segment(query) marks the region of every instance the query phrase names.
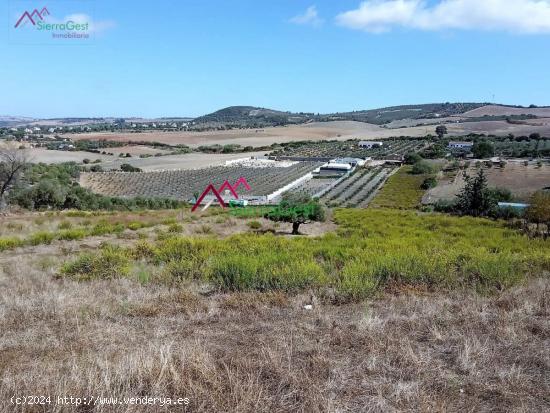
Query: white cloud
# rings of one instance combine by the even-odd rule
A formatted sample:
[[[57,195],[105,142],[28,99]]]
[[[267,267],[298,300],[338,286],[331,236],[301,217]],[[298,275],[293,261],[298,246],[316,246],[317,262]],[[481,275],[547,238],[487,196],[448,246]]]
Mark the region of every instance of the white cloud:
[[[362,2],[357,9],[339,14],[336,18],[337,24],[350,28],[376,33],[385,32],[397,27],[402,27],[423,30],[435,30],[452,29],[471,30],[504,31],[527,34],[544,33],[550,33],[550,0],[443,0],[436,4],[431,6],[424,0],[370,0]]]
[[[295,16],[289,20],[292,23],[302,25],[309,25],[317,27],[323,24],[324,20],[318,16],[318,12],[316,6],[310,6],[303,14]]]

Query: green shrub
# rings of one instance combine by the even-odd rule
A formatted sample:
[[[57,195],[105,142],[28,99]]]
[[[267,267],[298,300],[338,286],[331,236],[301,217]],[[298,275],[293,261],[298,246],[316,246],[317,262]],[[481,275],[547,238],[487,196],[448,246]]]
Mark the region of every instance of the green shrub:
[[[22,246],[24,243],[21,239],[13,237],[3,237],[1,238],[0,239],[0,252],[7,250],[16,248]]]
[[[105,221],[101,221],[94,226],[90,232],[90,235],[95,236],[99,236],[116,233],[117,234],[123,232],[125,228],[123,224],[111,224]]]
[[[215,259],[209,269],[210,279],[221,288],[225,290],[258,290],[262,291],[275,289],[290,291],[321,284],[320,280],[325,279],[325,274],[318,264],[301,257],[296,256],[290,252],[275,253],[265,250],[261,255],[248,255],[238,254],[222,255]]]
[[[148,242],[143,240],[136,243],[131,252],[132,257],[135,259],[145,259],[149,260],[153,258],[156,254],[154,246]]]
[[[251,221],[247,223],[248,227],[253,230],[258,230],[262,228],[262,224],[258,221]]]
[[[144,224],[140,222],[135,221],[130,223],[127,226],[127,228],[133,231],[138,231],[136,230],[140,229],[144,227]]]
[[[168,230],[169,233],[179,233],[183,231],[183,227],[182,225],[177,223],[172,223],[174,224],[170,224]]]
[[[409,153],[404,156],[404,160],[405,164],[412,165],[416,164],[418,162],[422,161],[423,158],[418,153],[412,152],[413,153]]]
[[[28,240],[29,244],[34,246],[42,244],[49,244],[56,239],[56,234],[52,232],[43,231],[39,231],[31,235],[31,236]]]
[[[80,228],[74,228],[76,229],[72,229],[61,231],[58,234],[58,239],[63,240],[68,240],[66,241],[82,239],[88,236],[88,232],[84,229]]]
[[[79,256],[76,260],[64,264],[61,270],[62,274],[80,280],[103,279],[107,279],[123,277],[128,275],[130,270],[130,262],[125,251],[119,248],[111,246],[105,246],[96,254],[92,254],[86,253]]]
[[[421,186],[422,189],[427,190],[433,188],[437,186],[437,179],[434,177],[427,177],[423,182]]]
[[[58,229],[62,230],[66,230],[72,228],[72,223],[68,221],[63,221],[59,223]]]
[[[434,173],[435,169],[429,162],[425,161],[419,161],[414,164],[411,170],[411,173],[415,175],[425,174],[429,174]]]

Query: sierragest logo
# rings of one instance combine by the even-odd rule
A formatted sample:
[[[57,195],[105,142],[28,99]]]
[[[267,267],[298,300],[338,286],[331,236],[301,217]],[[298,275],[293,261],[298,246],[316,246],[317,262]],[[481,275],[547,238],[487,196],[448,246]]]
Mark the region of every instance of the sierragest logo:
[[[90,27],[89,22],[83,21],[75,21],[72,19],[67,19],[61,22],[50,21],[46,21],[46,16],[50,16],[50,12],[47,7],[43,7],[41,10],[35,9],[31,12],[27,11],[23,12],[16,22],[14,26],[15,29],[21,28],[28,26],[39,32],[51,33],[52,38],[72,38],[85,39],[89,38]]]
[[[254,206],[250,207],[233,204],[230,200],[229,206],[230,208],[229,212],[231,216],[246,218],[257,218],[266,217],[267,215],[281,211],[285,211],[286,213],[299,215],[300,214],[310,215],[314,213],[318,207],[313,204],[308,204],[301,206],[294,207],[268,206]]]
[[[38,19],[43,20],[43,16],[48,15],[50,14],[47,8],[45,7],[44,6],[40,12],[36,9],[35,9],[30,13],[26,10],[17,21],[15,25],[15,28],[19,27],[22,22],[25,21],[30,21],[30,22],[33,26],[36,25],[36,20],[34,19]]]
[[[201,203],[208,194],[211,193],[215,196],[219,203],[222,208],[225,208],[225,203],[220,193],[227,189],[228,189],[235,198],[235,199],[239,199],[238,195],[236,191],[242,184],[248,191],[252,190],[247,181],[244,177],[240,177],[236,182],[235,185],[231,185],[227,179],[218,190],[212,183],[208,185],[201,195],[197,199],[192,209],[192,213],[199,207]],[[207,209],[211,205],[208,202],[203,210]]]
[[[265,217],[270,214],[282,211],[288,214],[294,214],[298,215],[302,214],[309,215],[314,213],[319,206],[311,203],[294,207],[290,207],[282,205],[262,206],[248,206],[240,200],[236,191],[242,184],[249,192],[251,188],[247,181],[244,177],[240,177],[233,186],[226,180],[218,190],[211,182],[206,188],[196,201],[192,209],[192,213],[199,207],[204,199],[210,192],[218,200],[219,204],[223,209],[228,205],[230,209],[229,213],[236,217]],[[230,200],[227,204],[224,200],[220,193],[227,189],[232,194],[235,200]],[[204,206],[203,211],[207,209],[215,199],[212,199]]]
[[[76,23],[70,20],[65,23],[57,23],[53,24],[41,22],[40,20],[37,24],[37,30],[45,30],[74,31],[88,31],[89,23]]]

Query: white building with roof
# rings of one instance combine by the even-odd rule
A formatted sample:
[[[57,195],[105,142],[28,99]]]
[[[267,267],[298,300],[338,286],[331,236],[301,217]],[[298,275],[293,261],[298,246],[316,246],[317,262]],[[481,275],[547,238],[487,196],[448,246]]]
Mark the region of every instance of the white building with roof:
[[[370,149],[377,147],[381,147],[383,146],[383,142],[379,141],[360,141],[359,144],[360,147]]]
[[[459,141],[453,141],[449,142],[448,147],[450,149],[467,150],[471,150],[474,144],[473,142]]]

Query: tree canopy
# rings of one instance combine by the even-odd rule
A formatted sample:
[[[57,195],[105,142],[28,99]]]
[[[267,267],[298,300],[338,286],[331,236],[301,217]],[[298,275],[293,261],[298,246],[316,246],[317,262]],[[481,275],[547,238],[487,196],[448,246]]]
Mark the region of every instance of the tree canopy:
[[[314,200],[309,197],[288,195],[283,197],[283,199],[279,205],[265,215],[265,218],[277,222],[291,222],[293,226],[292,234],[295,235],[299,234],[299,225],[314,221],[325,221],[325,212],[323,206],[316,200]]]
[[[441,139],[448,133],[447,127],[444,125],[440,125],[436,127],[436,133],[440,140]]]
[[[475,216],[487,216],[496,207],[497,201],[490,190],[488,189],[486,176],[482,168],[475,177],[471,177],[464,173],[465,186],[461,193],[458,196],[457,206],[460,212],[463,214]]]
[[[550,191],[538,191],[531,197],[530,201],[530,205],[527,211],[526,216],[527,220],[534,223],[539,224],[546,224],[546,236],[550,231]]]
[[[482,141],[474,144],[472,150],[474,157],[479,158],[486,158],[494,156],[495,150],[494,145],[490,142],[486,141]]]
[[[5,148],[0,148],[0,206],[3,204],[5,196],[9,189],[15,186],[20,176],[26,167],[28,161],[25,151],[13,147],[9,147]]]

